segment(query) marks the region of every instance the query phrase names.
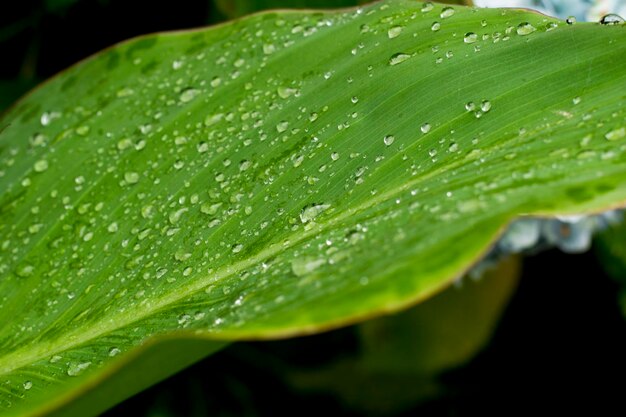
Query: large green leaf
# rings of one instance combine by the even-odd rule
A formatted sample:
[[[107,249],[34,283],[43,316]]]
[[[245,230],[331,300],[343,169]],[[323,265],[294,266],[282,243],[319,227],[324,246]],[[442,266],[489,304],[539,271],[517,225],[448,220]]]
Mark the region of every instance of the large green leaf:
[[[571,25],[526,11],[469,9],[397,0],[342,12],[270,12],[205,30],[148,36],[119,45],[61,74],[13,107],[0,122],[0,405],[3,415],[40,415],[63,407],[87,388],[94,393],[93,414],[148,384],[148,380],[126,381],[114,396],[97,396],[97,386],[138,355],[138,348],[158,336],[228,340],[282,337],[317,332],[409,306],[441,290],[470,267],[489,247],[509,220],[521,215],[555,215],[598,211],[626,200],[625,118],[626,70],[617,58],[626,54],[625,26]],[[167,358],[155,378],[161,378],[187,364]],[[61,415],[88,415],[82,407]],[[207,352],[220,347],[209,342]]]

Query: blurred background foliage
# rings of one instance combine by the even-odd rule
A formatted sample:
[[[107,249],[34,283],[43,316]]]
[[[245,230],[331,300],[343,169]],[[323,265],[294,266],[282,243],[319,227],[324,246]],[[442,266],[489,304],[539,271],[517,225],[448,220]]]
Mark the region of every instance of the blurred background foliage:
[[[464,279],[438,296],[403,313],[315,336],[275,342],[236,344],[110,410],[105,416],[186,417],[225,416],[317,416],[321,414],[349,416],[440,416],[518,415],[553,409],[563,414],[588,410],[602,415],[601,407],[614,411],[623,407],[623,388],[616,381],[626,373],[626,328],[617,299],[626,300],[618,285],[626,275],[624,230],[609,231],[595,248],[611,275],[607,275],[593,253],[575,256],[550,251],[523,261],[511,258],[479,280]],[[43,0],[15,2],[0,13],[0,112],[29,89],[72,64],[112,44],[144,33],[204,26],[270,8],[330,8],[356,6],[361,0],[128,0]]]

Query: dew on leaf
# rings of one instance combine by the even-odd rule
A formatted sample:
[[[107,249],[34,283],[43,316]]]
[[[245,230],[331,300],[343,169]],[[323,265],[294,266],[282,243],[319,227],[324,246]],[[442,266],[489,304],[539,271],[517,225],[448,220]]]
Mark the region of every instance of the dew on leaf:
[[[474,43],[478,40],[478,36],[477,34],[472,32],[469,32],[465,34],[464,39],[464,43],[465,43],[469,44]]]
[[[300,219],[302,223],[307,223],[312,221],[320,214],[331,206],[328,204],[310,204],[312,205],[305,206],[302,210],[300,214]]]
[[[33,386],[33,385],[32,381],[25,381],[23,384],[23,388],[26,390],[30,390]]]
[[[288,129],[289,123],[290,122],[285,121],[281,121],[276,125],[276,129],[279,133],[283,133],[284,132]]]
[[[442,25],[438,22],[433,22],[433,24],[431,26],[431,30],[435,32],[440,30],[441,26]]]
[[[537,29],[529,23],[527,22],[523,22],[518,25],[516,30],[517,34],[521,36],[525,36],[530,34],[536,31]]]
[[[304,257],[296,257],[291,263],[291,267],[292,271],[295,275],[299,277],[307,275],[311,273],[326,263],[326,260],[322,258]]]
[[[625,19],[620,16],[616,14],[607,14],[601,18],[600,23],[604,25],[620,25],[626,23]]]
[[[396,138],[392,135],[386,135],[383,139],[384,144],[387,146],[389,146],[393,144],[395,139]]]
[[[91,365],[91,362],[82,362],[80,363],[71,363],[68,365],[67,374],[69,376],[77,376],[79,375]]]
[[[403,27],[401,26],[392,26],[388,31],[388,37],[391,39],[398,37],[401,33],[403,29]]]
[[[400,52],[393,54],[390,58],[388,64],[392,66],[399,64],[411,58],[411,55],[405,53]]]
[[[47,170],[49,166],[48,161],[44,160],[40,160],[36,161],[33,167],[34,171],[39,173],[43,172]]]
[[[605,138],[610,141],[614,141],[625,138],[626,136],[626,127],[620,127],[622,128],[615,129],[605,134]]]
[[[124,180],[129,184],[134,184],[138,182],[139,180],[139,174],[136,172],[126,172],[124,175]]]
[[[420,129],[423,134],[424,134],[428,133],[431,129],[431,125],[429,123],[425,123],[421,125]]]
[[[455,13],[455,9],[451,7],[448,6],[443,8],[440,14],[440,17],[443,19],[448,18],[454,15]]]

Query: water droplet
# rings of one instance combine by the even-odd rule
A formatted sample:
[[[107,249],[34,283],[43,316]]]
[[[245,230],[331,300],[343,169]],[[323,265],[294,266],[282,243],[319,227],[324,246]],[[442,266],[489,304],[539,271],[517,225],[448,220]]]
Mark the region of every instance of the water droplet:
[[[393,66],[401,63],[411,58],[411,55],[404,53],[399,52],[401,53],[396,53],[391,56],[388,63]]]
[[[450,153],[454,153],[458,151],[459,147],[457,143],[455,142],[451,142],[448,148],[448,150]]]
[[[339,154],[340,153],[335,152],[331,153],[331,159],[334,161],[338,160],[340,156]]]
[[[492,105],[490,101],[488,100],[484,100],[481,104],[481,110],[485,113],[490,111],[492,107]]]
[[[527,22],[523,22],[518,25],[518,26],[516,31],[518,35],[523,36],[529,35],[530,34],[536,31],[537,29],[529,23]]]
[[[312,205],[305,206],[302,210],[300,214],[300,219],[302,223],[307,223],[312,221],[320,214],[331,206],[328,204],[310,204]]]
[[[295,275],[299,277],[304,276],[311,273],[326,263],[326,260],[322,258],[302,257],[299,257],[292,260],[291,267],[292,271]]]
[[[111,357],[114,357],[118,355],[122,351],[119,348],[115,347],[114,347],[110,349],[108,354],[110,358]]]
[[[359,100],[357,96],[353,96],[351,99],[351,102],[354,104],[358,103]]]
[[[464,39],[464,43],[470,44],[475,42],[478,40],[478,36],[477,34],[472,32],[469,32],[465,34]]]
[[[279,133],[283,133],[284,132],[288,129],[289,123],[290,122],[285,121],[281,121],[276,125],[276,129]]]
[[[49,166],[48,162],[45,160],[39,160],[34,164],[33,168],[35,172],[43,172],[47,170]]]
[[[437,150],[435,149],[430,149],[428,152],[429,156],[432,157],[436,156],[437,154]]]
[[[200,91],[200,90],[193,88],[187,88],[183,90],[182,90],[180,94],[179,98],[182,103],[186,103],[189,102],[199,95]]]
[[[90,129],[89,126],[81,126],[75,129],[76,133],[81,136],[85,136],[89,133]]]
[[[243,247],[243,245],[241,244],[236,244],[232,246],[232,252],[234,253],[238,253],[242,251]]]
[[[622,128],[615,129],[605,134],[605,138],[610,141],[614,141],[625,138],[626,136],[626,127],[620,127]]]
[[[432,2],[425,2],[420,10],[424,13],[431,12],[429,11],[433,10],[434,6]]]
[[[45,112],[41,115],[40,122],[42,126],[47,126],[53,121],[61,117],[61,113],[52,111],[54,112]]]
[[[81,363],[70,363],[68,367],[67,372],[68,376],[77,376],[79,375],[86,369],[91,365],[91,362],[85,362]]]
[[[17,276],[22,278],[26,278],[32,275],[34,271],[34,267],[32,265],[28,264],[23,264],[19,266],[18,266],[15,272]]]
[[[469,102],[465,104],[465,109],[468,111],[474,111],[476,108],[476,106],[474,102]]]
[[[440,30],[441,26],[442,25],[438,22],[433,22],[433,24],[431,26],[431,30],[435,32]]]
[[[386,135],[383,140],[384,144],[387,146],[389,146],[393,144],[395,139],[396,138],[392,135]]]
[[[391,39],[398,37],[401,33],[403,29],[403,27],[401,26],[394,26],[388,30],[388,37]]]
[[[139,174],[136,172],[126,172],[124,175],[124,180],[129,184],[134,184],[138,182],[139,180]]]
[[[282,87],[278,87],[277,92],[280,97],[284,99],[285,99],[293,95],[298,95],[299,91],[299,90],[295,88],[280,86]]]
[[[625,19],[620,16],[616,14],[607,14],[601,18],[600,23],[604,25],[620,25],[625,23]]]
[[[441,12],[439,16],[443,19],[448,18],[454,15],[455,13],[455,9],[451,7],[444,7]]]
[[[581,101],[581,97],[576,97],[574,98],[573,98],[572,102],[574,105],[578,105]]]
[[[428,123],[424,123],[420,128],[421,132],[424,134],[428,133],[431,129],[431,125]]]
[[[23,384],[23,388],[26,390],[30,390],[31,389],[33,385],[32,381],[25,381]]]
[[[577,21],[576,17],[572,16],[570,16],[566,19],[566,23],[569,25],[572,25],[576,23]]]

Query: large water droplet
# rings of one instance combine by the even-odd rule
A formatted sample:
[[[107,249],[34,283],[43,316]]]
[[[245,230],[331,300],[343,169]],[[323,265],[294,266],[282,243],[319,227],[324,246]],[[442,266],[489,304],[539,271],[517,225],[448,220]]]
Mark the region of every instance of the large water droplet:
[[[48,162],[45,160],[39,160],[34,164],[33,168],[35,172],[43,172],[47,170],[49,166]]]
[[[428,123],[424,123],[420,128],[421,132],[424,134],[428,133],[431,129],[431,125]]]
[[[401,26],[392,26],[388,31],[388,37],[391,39],[398,37],[401,33],[403,29],[403,27]]]
[[[401,53],[396,53],[391,56],[389,60],[389,65],[396,65],[401,63],[411,58],[411,55],[404,53],[399,52]]]
[[[615,129],[605,134],[605,138],[610,141],[614,141],[625,138],[626,136],[626,127],[620,127],[622,128]]]
[[[518,35],[523,36],[529,35],[530,34],[536,31],[537,29],[529,23],[527,22],[523,22],[518,25],[518,26],[516,31]]]
[[[395,139],[396,138],[392,135],[386,135],[383,139],[384,144],[387,146],[388,146],[392,145]]]
[[[302,210],[300,214],[300,219],[303,223],[307,223],[314,220],[317,216],[330,207],[330,204],[310,204],[312,205],[305,206]]]
[[[298,257],[293,260],[291,264],[292,272],[298,277],[307,275],[314,271],[326,263],[326,260],[322,258],[302,257]]]
[[[454,15],[455,13],[455,9],[451,7],[444,7],[441,12],[439,16],[443,19],[448,18]]]
[[[68,367],[67,372],[68,376],[77,376],[79,375],[91,365],[91,362],[83,362],[81,363],[70,363]]]
[[[603,16],[601,20],[600,21],[601,24],[606,25],[620,25],[625,23],[625,19],[620,16],[616,14],[608,14],[604,16]]]
[[[464,42],[468,44],[470,44],[475,42],[478,40],[478,36],[477,34],[472,32],[469,32],[465,34],[464,38]]]

